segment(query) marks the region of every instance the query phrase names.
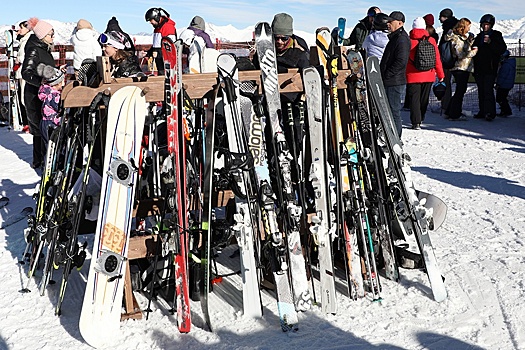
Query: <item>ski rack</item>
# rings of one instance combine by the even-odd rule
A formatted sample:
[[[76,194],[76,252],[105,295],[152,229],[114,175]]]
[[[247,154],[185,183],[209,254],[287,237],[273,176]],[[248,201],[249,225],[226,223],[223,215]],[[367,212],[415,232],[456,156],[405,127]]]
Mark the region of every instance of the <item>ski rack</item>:
[[[146,102],[155,102],[164,100],[164,76],[149,76],[129,78],[111,78],[109,74],[110,70],[110,64],[107,57],[99,56],[97,60],[98,71],[101,76],[101,84],[97,87],[79,86],[79,82],[74,81],[65,86],[61,95],[65,108],[76,107],[86,107],[90,105],[94,97],[100,92],[111,94],[123,87],[131,85],[141,88],[144,92],[146,98]],[[191,99],[196,99],[201,98],[209,91],[213,88],[217,81],[217,72],[212,73],[190,74],[183,74],[182,79],[185,90]],[[279,74],[279,87],[281,93],[303,92],[303,86],[302,77],[298,69],[291,69],[286,73]],[[344,60],[338,60],[343,61],[339,70],[337,80],[338,89],[346,89],[345,79],[352,74]],[[239,80],[244,81],[248,80],[255,81],[261,90],[260,78],[261,70],[239,71]],[[313,56],[310,63],[317,65]]]

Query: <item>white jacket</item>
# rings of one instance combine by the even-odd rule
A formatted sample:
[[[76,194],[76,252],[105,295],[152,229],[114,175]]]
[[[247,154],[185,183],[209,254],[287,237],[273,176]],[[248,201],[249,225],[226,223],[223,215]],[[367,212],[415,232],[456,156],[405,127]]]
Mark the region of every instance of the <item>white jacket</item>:
[[[81,64],[84,59],[90,58],[95,60],[97,56],[102,56],[102,50],[98,40],[99,33],[94,30],[88,28],[84,28],[79,30],[74,30],[70,40],[74,48],[73,61],[73,65],[76,70],[80,69]]]

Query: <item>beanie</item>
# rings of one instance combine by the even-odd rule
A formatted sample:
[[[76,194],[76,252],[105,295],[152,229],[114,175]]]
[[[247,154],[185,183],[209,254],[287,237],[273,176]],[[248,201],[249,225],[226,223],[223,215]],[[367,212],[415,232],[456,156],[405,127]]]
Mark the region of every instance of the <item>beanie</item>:
[[[274,35],[284,35],[289,36],[293,35],[293,20],[291,16],[285,13],[280,13],[275,15],[273,20],[272,23],[272,31]]]
[[[414,29],[426,29],[426,25],[425,21],[422,17],[418,17],[414,19],[412,27]]]
[[[434,21],[434,16],[432,14],[428,14],[423,17],[427,26],[433,26],[435,22]]]
[[[36,35],[38,39],[42,39],[53,30],[53,26],[47,22],[43,21],[44,20],[39,20],[33,29],[34,34]]]
[[[196,16],[191,20],[190,27],[194,27],[203,31],[205,31],[205,22],[203,18],[199,16]]]
[[[77,23],[77,27],[76,25],[77,30],[84,29],[93,29],[92,24],[88,21],[84,19],[80,19]]]
[[[37,73],[44,78],[46,83],[51,86],[57,85],[61,83],[64,79],[65,75],[64,74],[60,69],[56,69],[55,67],[41,63],[37,66]]]
[[[451,9],[447,8],[446,8],[442,10],[441,11],[439,16],[441,17],[450,18],[453,16],[453,11]]]

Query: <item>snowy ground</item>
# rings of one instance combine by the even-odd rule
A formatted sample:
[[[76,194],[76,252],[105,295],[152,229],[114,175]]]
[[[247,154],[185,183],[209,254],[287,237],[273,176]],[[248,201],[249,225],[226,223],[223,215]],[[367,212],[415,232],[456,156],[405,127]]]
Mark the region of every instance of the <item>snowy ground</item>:
[[[437,114],[429,113],[422,130],[403,129],[403,138],[406,149],[411,155],[414,182],[419,189],[438,195],[448,204],[448,215],[444,224],[432,237],[440,267],[446,279],[449,298],[440,304],[433,302],[426,275],[420,271],[402,270],[402,280],[399,284],[383,279],[383,301],[377,304],[366,299],[354,302],[339,294],[339,311],[337,315],[323,315],[318,307],[300,316],[299,332],[286,334],[280,331],[275,300],[263,292],[264,315],[262,320],[245,320],[239,311],[229,314],[221,320],[216,333],[206,332],[198,304],[192,306],[193,329],[189,334],[179,334],[173,317],[158,303],[147,320],[121,322],[121,335],[115,335],[117,345],[111,349],[281,349],[525,349],[525,219],[525,112],[516,111],[514,116],[489,122],[472,119],[464,122],[447,121]],[[89,349],[79,333],[78,322],[85,283],[85,269],[79,273],[73,272],[61,317],[54,316],[57,286],[50,286],[42,298],[38,293],[33,280],[30,285],[31,293],[22,295],[19,291],[27,282],[25,271],[16,263],[24,250],[23,228],[27,225],[23,221],[0,231],[0,349]],[[34,205],[31,195],[39,177],[29,166],[31,159],[30,135],[6,131],[4,127],[0,131],[0,196],[10,196],[11,203],[0,211],[1,221],[26,206]],[[139,297],[140,304],[144,306],[146,301]],[[404,111],[404,119],[408,122],[408,113]]]

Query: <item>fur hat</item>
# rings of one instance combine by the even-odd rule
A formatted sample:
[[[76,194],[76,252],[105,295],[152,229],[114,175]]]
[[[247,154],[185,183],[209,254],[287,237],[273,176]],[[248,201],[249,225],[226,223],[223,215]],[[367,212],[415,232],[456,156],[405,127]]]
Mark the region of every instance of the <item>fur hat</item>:
[[[293,35],[293,18],[288,14],[284,13],[280,13],[275,15],[273,20],[272,23],[272,31],[274,35],[284,35],[289,36]]]
[[[44,20],[39,20],[33,28],[33,31],[35,35],[36,35],[38,39],[42,39],[47,35],[53,30],[53,26],[47,22],[43,21]]]
[[[84,19],[80,19],[77,23],[76,29],[78,30],[83,29],[93,29],[92,24],[88,21]]]
[[[435,22],[434,20],[434,16],[432,14],[428,14],[423,17],[427,26],[433,26]]]
[[[59,69],[56,69],[55,67],[41,63],[37,66],[37,71],[38,75],[42,76],[47,84],[51,86],[57,85],[61,83],[64,80],[65,76],[63,72]]]
[[[413,22],[412,28],[415,29],[426,29],[426,24],[424,19],[422,18],[424,17],[416,17]]]
[[[204,31],[205,29],[205,22],[203,18],[199,16],[196,16],[191,20],[190,27],[194,27],[196,28]]]

